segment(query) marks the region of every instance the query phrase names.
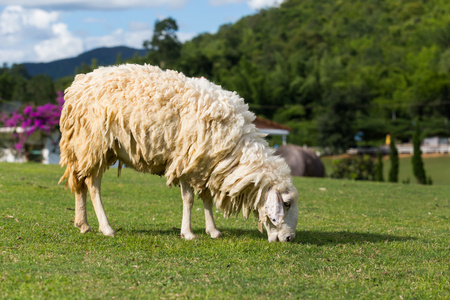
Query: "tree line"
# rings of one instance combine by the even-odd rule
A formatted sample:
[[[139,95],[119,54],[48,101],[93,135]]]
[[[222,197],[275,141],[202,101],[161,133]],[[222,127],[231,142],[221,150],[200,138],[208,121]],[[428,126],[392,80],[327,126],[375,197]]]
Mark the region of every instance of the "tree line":
[[[55,102],[56,94],[55,86],[50,76],[42,75],[30,76],[24,66],[19,64],[16,64],[11,67],[4,65],[0,68],[0,103],[5,103],[13,101],[20,102],[24,104],[31,103],[37,105],[41,105],[50,102]]]
[[[188,41],[181,44],[176,35],[178,28],[176,20],[170,18],[156,22],[153,37],[142,44],[149,51],[145,58],[136,57],[130,62],[155,64],[165,69],[175,69],[194,77],[203,76],[227,89],[236,91],[245,99],[256,114],[289,126],[291,130],[289,143],[315,145],[329,148],[336,152],[341,152],[352,146],[369,144],[376,145],[382,144],[387,133],[401,140],[410,140],[414,130],[413,122],[420,121],[424,135],[450,136],[450,36],[450,2],[445,0],[348,0],[344,1],[326,0],[286,0],[278,7],[262,10],[256,14],[242,18],[238,22],[221,26],[216,34],[203,33]],[[0,96],[5,99],[4,92],[0,78]],[[356,133],[361,133],[359,143],[355,138]]]

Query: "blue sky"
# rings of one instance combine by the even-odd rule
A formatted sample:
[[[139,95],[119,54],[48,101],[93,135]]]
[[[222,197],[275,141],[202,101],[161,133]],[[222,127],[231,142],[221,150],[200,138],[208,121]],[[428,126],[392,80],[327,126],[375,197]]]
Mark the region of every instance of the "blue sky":
[[[151,39],[155,21],[169,17],[175,18],[179,27],[178,36],[181,41],[189,40],[198,34],[206,32],[215,33],[222,24],[235,22],[244,16],[253,14],[264,8],[277,5],[281,0],[128,0],[0,0],[0,64],[6,64],[29,62],[46,62],[64,58],[73,57],[92,49],[105,46],[109,47],[123,45],[141,49],[143,41]]]

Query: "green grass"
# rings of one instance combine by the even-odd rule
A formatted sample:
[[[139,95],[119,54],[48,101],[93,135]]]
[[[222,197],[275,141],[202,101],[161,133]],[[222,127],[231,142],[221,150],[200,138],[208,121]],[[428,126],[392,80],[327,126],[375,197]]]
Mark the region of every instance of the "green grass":
[[[449,204],[450,186],[428,186],[299,178],[294,180],[300,192],[300,218],[295,241],[291,243],[268,243],[266,237],[258,232],[255,217],[245,221],[241,217],[226,219],[217,213],[217,224],[225,236],[219,240],[212,240],[204,232],[204,221],[201,201],[196,201],[193,211],[193,230],[200,238],[195,241],[184,241],[178,236],[181,219],[182,205],[178,188],[166,188],[164,178],[138,173],[128,169],[123,170],[121,179],[113,169],[106,173],[103,182],[103,202],[111,223],[117,234],[114,238],[104,236],[98,233],[92,205],[88,204],[88,217],[94,232],[82,234],[73,226],[74,200],[69,191],[56,184],[62,171],[59,167],[34,164],[0,164],[0,298],[17,299],[41,298],[90,299],[182,299],[186,298],[243,299],[340,299],[345,298],[364,299],[445,299],[450,297],[449,279],[450,251],[450,209]]]
[[[450,185],[450,155],[445,156],[431,157],[423,157],[424,167],[428,178],[430,175],[434,185]],[[399,167],[399,182],[401,183],[407,181],[412,184],[416,184],[417,182],[413,174],[412,168],[411,157],[403,157],[399,159],[400,164]],[[322,160],[325,166],[327,175],[331,174],[332,170],[332,161],[336,158],[330,157],[323,157]],[[388,156],[385,156],[383,162],[384,180],[387,181],[390,168],[390,161]]]

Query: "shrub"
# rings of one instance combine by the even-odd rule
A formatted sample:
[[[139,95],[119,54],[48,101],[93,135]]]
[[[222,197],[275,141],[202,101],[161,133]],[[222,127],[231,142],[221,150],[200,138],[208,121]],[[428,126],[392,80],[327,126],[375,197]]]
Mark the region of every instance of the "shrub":
[[[431,179],[427,179],[423,163],[422,156],[422,152],[420,148],[421,144],[421,133],[420,126],[418,121],[416,121],[414,134],[413,137],[413,149],[412,164],[414,176],[416,177],[418,183],[421,184],[427,184],[429,181],[431,184]]]
[[[375,164],[373,159],[368,155],[358,156],[351,157],[335,160],[333,162],[332,172],[330,176],[332,178],[342,179],[363,180],[369,180],[371,181],[375,180]]]
[[[382,182],[384,181],[383,170],[383,160],[382,162],[383,157],[381,151],[382,150],[378,150],[377,155],[377,160],[375,168],[376,168],[375,177],[375,181],[378,181]]]
[[[388,181],[391,182],[398,182],[399,166],[399,160],[398,153],[395,142],[395,138],[394,135],[391,135],[390,146],[390,158],[391,166],[389,172],[389,176]]]

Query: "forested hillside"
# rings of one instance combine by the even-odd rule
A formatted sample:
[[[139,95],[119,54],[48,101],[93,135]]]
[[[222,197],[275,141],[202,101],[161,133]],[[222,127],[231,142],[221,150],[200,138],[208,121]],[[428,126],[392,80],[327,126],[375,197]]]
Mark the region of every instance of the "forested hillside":
[[[362,138],[361,144],[380,145],[387,134],[393,134],[399,139],[407,140],[411,138],[415,122],[420,121],[424,135],[450,136],[450,126],[448,122],[450,115],[450,1],[444,0],[285,0],[282,6],[261,11],[254,15],[243,18],[234,24],[223,25],[216,34],[202,34],[183,44],[176,37],[177,25],[175,20],[156,21],[154,37],[143,43],[149,54],[144,58],[135,57],[131,62],[157,64],[164,68],[180,70],[190,76],[204,76],[227,89],[237,91],[248,102],[255,113],[291,127],[290,143],[325,146],[340,152],[355,144],[355,134]],[[56,83],[57,87],[70,83],[71,77]],[[2,93],[0,83],[0,97],[7,99]]]
[[[234,24],[222,26],[217,34],[203,34],[182,45],[179,58],[171,68],[180,69],[192,76],[205,76],[231,90],[235,90],[248,101],[255,112],[290,126],[293,130],[291,143],[330,146],[336,149],[344,149],[354,143],[354,136],[359,131],[364,133],[363,139],[375,143],[380,142],[388,132],[408,140],[412,134],[412,122],[419,118],[427,135],[450,135],[448,120],[450,113],[450,0],[400,0],[396,1],[380,0],[288,0],[278,8],[273,8],[242,19]]]

